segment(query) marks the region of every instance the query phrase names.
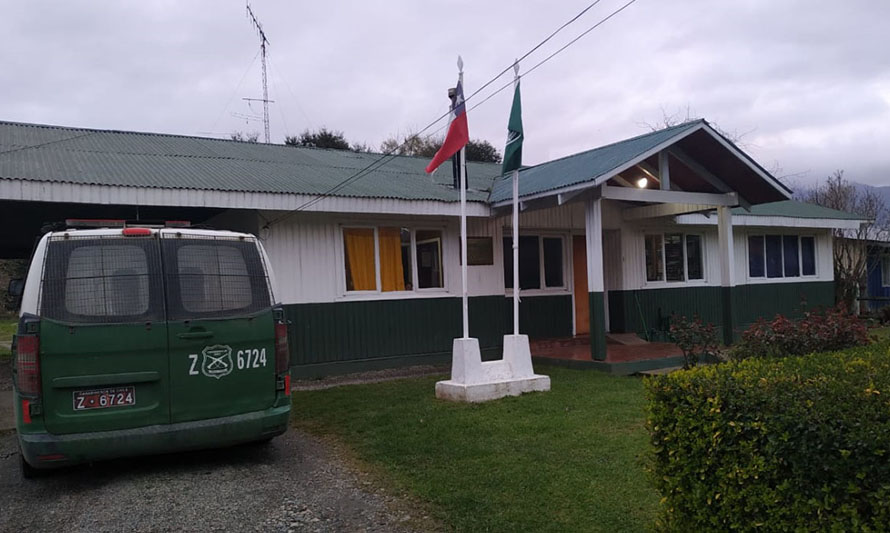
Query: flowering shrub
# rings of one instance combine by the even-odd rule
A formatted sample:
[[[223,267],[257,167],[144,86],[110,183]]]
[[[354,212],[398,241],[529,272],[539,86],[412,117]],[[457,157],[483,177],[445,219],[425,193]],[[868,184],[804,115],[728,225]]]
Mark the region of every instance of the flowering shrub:
[[[733,350],[734,358],[759,357],[778,357],[836,350],[865,345],[870,342],[865,322],[858,317],[849,313],[841,305],[821,311],[808,311],[799,319],[794,320],[778,314],[771,322],[760,319],[743,333],[740,341]]]
[[[688,369],[696,365],[700,355],[706,358],[715,356],[719,345],[716,327],[711,323],[704,323],[698,315],[694,315],[691,321],[684,316],[672,315],[669,331],[670,339],[683,351],[684,361],[684,369]]]

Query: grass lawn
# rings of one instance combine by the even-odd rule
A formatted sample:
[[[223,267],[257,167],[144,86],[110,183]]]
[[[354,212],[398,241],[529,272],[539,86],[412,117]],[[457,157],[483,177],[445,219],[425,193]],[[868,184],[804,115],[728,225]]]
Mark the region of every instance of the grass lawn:
[[[13,317],[7,318],[0,315],[0,358],[5,358],[11,356],[11,352],[6,346],[12,339],[12,337],[17,327],[17,318]]]
[[[876,338],[877,342],[881,342],[886,340],[890,340],[890,326],[881,326],[869,330],[869,336],[875,338]]]
[[[638,378],[613,377],[597,372],[544,367],[536,369],[552,377],[552,391],[477,405],[453,404],[434,399],[435,377],[294,393],[295,424],[314,433],[334,437],[354,450],[360,461],[381,475],[384,481],[430,504],[430,512],[449,526],[462,531],[638,531],[648,529],[654,521],[659,497],[649,485],[641,457],[647,449],[642,381]]]

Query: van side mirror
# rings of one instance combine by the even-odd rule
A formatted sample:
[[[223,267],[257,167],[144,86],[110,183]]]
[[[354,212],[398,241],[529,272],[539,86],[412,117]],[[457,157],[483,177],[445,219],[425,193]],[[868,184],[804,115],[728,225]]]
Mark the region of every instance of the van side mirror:
[[[22,296],[24,288],[24,279],[10,279],[7,290],[8,295],[12,297],[17,300]]]

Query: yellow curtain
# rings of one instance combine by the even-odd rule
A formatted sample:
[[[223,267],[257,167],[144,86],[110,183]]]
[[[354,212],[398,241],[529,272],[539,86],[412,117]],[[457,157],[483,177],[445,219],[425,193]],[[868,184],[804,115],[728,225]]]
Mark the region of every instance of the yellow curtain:
[[[376,290],[376,279],[374,255],[374,230],[369,228],[352,228],[343,230],[346,255],[346,264],[347,290]]]
[[[405,291],[404,274],[402,261],[400,228],[384,227],[378,228],[379,242],[380,268],[382,292],[399,291]]]

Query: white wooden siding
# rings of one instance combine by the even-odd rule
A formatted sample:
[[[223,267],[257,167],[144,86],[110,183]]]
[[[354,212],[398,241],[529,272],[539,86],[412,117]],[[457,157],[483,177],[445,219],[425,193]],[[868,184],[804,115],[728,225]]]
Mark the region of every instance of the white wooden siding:
[[[277,278],[279,297],[283,303],[310,303],[354,300],[429,297],[456,297],[460,295],[459,225],[457,217],[300,213],[268,229],[263,229],[264,220],[274,216],[275,212],[262,212],[259,217],[252,211],[230,211],[213,220],[218,227],[246,231],[255,228],[265,246]],[[607,288],[614,290],[627,290],[687,286],[720,286],[717,230],[715,226],[678,225],[667,219],[632,222],[624,222],[620,214],[621,205],[611,201],[603,201],[604,229],[618,231],[619,251],[607,255],[609,277]],[[435,228],[443,230],[443,251],[444,289],[440,291],[422,291],[367,294],[346,294],[341,227],[350,225]],[[833,280],[831,235],[829,230],[797,228],[761,228],[744,226],[734,228],[735,266],[737,283],[780,283]],[[748,234],[779,233],[816,236],[816,276],[789,278],[748,279],[747,238]],[[704,281],[647,283],[645,277],[644,234],[649,233],[679,232],[703,235]],[[474,217],[468,219],[468,236],[487,236],[493,239],[493,265],[472,266],[468,268],[468,291],[471,296],[504,295],[503,254],[503,237],[511,235],[508,215],[500,218]],[[583,235],[584,204],[569,204],[555,208],[521,214],[521,231],[565,235],[564,290],[571,292],[573,284],[571,235]],[[540,291],[526,291],[530,295]]]

